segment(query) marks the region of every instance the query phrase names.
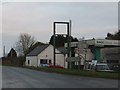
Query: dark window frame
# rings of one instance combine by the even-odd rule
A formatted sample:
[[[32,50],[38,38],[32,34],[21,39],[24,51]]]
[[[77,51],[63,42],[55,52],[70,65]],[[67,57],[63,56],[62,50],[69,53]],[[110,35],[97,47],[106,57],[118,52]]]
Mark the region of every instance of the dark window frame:
[[[49,61],[49,64],[53,63],[52,62],[51,58]]]
[[[48,59],[40,59],[40,64],[47,64]]]
[[[30,64],[30,60],[28,60],[28,64]]]

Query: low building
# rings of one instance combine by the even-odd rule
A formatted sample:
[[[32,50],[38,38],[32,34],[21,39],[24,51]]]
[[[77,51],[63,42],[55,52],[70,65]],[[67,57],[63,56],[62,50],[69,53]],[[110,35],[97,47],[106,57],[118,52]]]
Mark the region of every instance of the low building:
[[[98,39],[92,39],[88,40],[85,40],[77,42],[71,42],[71,45],[70,45],[73,50],[74,53],[75,51],[75,57],[80,56],[78,55],[82,56],[81,61],[81,65],[85,64],[84,63],[84,62],[88,62],[93,60],[97,60],[97,62],[101,63],[99,62],[103,62],[112,64],[116,63],[120,63],[120,56],[119,58],[120,54],[120,50],[119,52],[120,48],[120,41],[118,40],[114,40]],[[67,47],[67,42],[65,45],[66,49]],[[76,63],[75,60],[73,60],[71,61]],[[67,61],[70,62],[71,58],[70,60]]]
[[[7,57],[3,57],[1,58],[2,60],[2,65],[8,65],[21,66],[24,64],[24,57],[18,57],[17,55],[17,51],[16,53],[15,49],[11,48],[11,49],[7,55],[5,56]]]
[[[25,65],[28,66],[35,66],[36,67],[45,65],[49,64],[53,64],[54,63],[53,56],[53,46],[51,45],[46,44],[44,45],[39,46],[34,49],[28,54],[27,53]],[[66,54],[66,50],[63,50],[66,48],[58,48],[57,47],[56,52],[60,54],[56,54],[56,65],[59,65],[65,68],[67,68],[67,62],[65,60]]]
[[[112,47],[114,48],[110,47],[112,48],[103,48],[101,49],[102,57],[104,61],[104,62],[109,63],[115,64],[120,63],[120,47]]]

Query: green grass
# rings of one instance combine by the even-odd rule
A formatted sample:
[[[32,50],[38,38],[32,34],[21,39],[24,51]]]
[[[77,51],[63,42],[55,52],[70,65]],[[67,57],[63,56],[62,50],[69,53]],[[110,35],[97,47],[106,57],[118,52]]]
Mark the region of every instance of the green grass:
[[[26,66],[22,66],[8,65],[2,65],[5,66],[19,67],[26,68],[36,70],[41,71],[53,73],[57,73],[61,74],[72,75],[78,76],[91,77],[101,78],[116,79],[120,79],[120,71],[119,73],[113,72],[103,72],[89,71],[83,70],[69,69],[65,69],[55,68],[41,67]]]
[[[68,69],[63,69],[55,68],[41,67],[25,67],[27,66],[23,67],[24,68],[32,69],[37,70],[48,72],[55,73],[63,74],[70,75],[83,76],[91,77],[102,78],[115,79],[120,79],[120,75],[119,77],[120,71],[119,73],[111,72],[102,72],[90,71],[82,70]]]

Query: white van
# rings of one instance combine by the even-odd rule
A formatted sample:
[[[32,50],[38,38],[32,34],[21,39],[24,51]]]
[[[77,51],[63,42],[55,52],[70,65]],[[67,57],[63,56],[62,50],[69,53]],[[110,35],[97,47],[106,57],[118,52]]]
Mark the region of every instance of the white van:
[[[103,63],[97,63],[95,67],[95,70],[98,71],[107,71],[111,72],[114,71],[110,69],[108,65],[109,64]]]
[[[87,62],[85,66],[85,70],[90,70],[103,71],[107,71],[111,72],[114,71],[110,69],[107,63],[97,63],[97,61],[96,60],[92,60],[92,62]]]

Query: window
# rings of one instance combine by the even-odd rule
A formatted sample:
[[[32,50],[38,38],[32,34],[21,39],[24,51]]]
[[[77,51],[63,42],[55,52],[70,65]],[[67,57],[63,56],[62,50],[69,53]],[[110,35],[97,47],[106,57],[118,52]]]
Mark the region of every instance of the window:
[[[43,63],[43,59],[41,59],[40,62],[41,65]]]
[[[75,65],[78,65],[78,62],[75,62]]]
[[[49,60],[49,64],[51,64],[51,60]]]
[[[47,59],[40,59],[40,64],[47,64]]]
[[[96,69],[99,70],[109,70],[109,69],[108,65],[96,65]]]
[[[119,63],[119,60],[107,60],[107,63]]]
[[[28,60],[28,64],[30,64],[30,60]]]

